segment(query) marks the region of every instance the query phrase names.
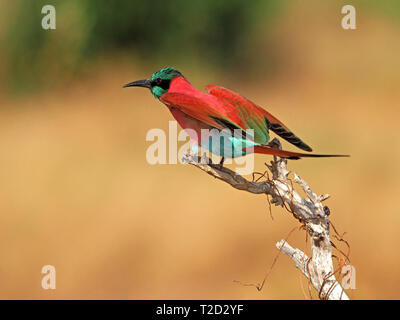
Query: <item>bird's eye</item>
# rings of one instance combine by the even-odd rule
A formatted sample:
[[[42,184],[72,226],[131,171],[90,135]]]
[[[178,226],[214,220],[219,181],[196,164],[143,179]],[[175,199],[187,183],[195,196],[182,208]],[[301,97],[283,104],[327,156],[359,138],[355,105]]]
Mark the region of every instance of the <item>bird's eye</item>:
[[[156,80],[156,84],[159,86],[160,84],[161,86],[162,80],[161,78],[157,78]]]

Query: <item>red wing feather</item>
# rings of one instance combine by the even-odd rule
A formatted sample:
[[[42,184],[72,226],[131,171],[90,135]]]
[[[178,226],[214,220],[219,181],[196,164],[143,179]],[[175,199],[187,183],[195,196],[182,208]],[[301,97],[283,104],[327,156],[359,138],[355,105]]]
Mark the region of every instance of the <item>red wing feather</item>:
[[[226,88],[214,85],[208,85],[206,88],[209,93],[217,97],[231,101],[237,104],[241,108],[241,112],[244,117],[250,117],[258,121],[262,120],[267,122],[266,124],[270,130],[274,131],[275,133],[294,145],[306,151],[312,151],[312,149],[298,137],[278,119],[262,108],[249,100],[234,92]]]
[[[171,92],[173,93],[166,93],[161,96],[160,100],[167,105],[172,106],[178,109],[184,113],[208,125],[222,130],[222,129],[226,128],[233,129],[243,129],[232,121],[223,113],[219,111],[213,106],[208,103],[197,97],[184,94],[177,93]]]

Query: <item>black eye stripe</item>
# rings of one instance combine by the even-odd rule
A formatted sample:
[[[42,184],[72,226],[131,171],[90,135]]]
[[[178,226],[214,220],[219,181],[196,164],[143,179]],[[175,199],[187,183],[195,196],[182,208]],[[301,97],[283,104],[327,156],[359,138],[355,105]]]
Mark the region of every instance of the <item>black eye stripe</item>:
[[[171,82],[172,81],[168,79],[164,79],[158,78],[157,79],[152,81],[151,84],[153,87],[156,86],[157,86],[165,90],[168,90]]]

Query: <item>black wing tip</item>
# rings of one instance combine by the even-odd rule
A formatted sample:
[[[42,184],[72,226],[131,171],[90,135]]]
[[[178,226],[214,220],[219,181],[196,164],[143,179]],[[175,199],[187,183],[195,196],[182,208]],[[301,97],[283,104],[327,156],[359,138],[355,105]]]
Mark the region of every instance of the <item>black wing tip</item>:
[[[298,146],[300,148],[305,151],[312,152],[313,150],[312,148],[303,142],[302,144]]]
[[[288,129],[283,127],[281,124],[277,123],[271,123],[265,116],[264,118],[268,128],[287,141],[297,147],[305,151],[311,152],[313,151],[311,147],[309,146],[292,132]]]

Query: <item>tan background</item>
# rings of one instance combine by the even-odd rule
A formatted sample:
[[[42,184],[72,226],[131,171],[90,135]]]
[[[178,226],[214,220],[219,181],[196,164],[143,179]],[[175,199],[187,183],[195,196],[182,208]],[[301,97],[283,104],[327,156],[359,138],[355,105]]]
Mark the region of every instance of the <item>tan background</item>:
[[[397,203],[400,176],[399,119],[400,44],[398,23],[377,12],[358,10],[357,31],[345,31],[340,26],[341,15],[338,9],[317,4],[311,19],[309,7],[296,0],[285,12],[273,29],[271,40],[284,45],[287,65],[273,77],[244,81],[238,72],[214,73],[211,68],[183,65],[170,59],[162,64],[152,65],[122,54],[104,57],[92,62],[84,76],[62,85],[55,85],[21,96],[0,95],[0,298],[71,299],[303,299],[299,273],[286,255],[280,257],[262,292],[236,284],[234,280],[259,283],[276,255],[275,242],[284,237],[298,223],[282,208],[273,208],[273,221],[270,217],[266,198],[237,191],[192,167],[180,165],[148,165],[145,158],[146,132],[152,128],[167,129],[172,118],[167,109],[145,90],[120,88],[123,83],[148,77],[154,71],[171,64],[177,66],[195,86],[202,88],[207,84],[219,84],[235,90],[266,107],[320,153],[351,153],[350,159],[308,159],[290,162],[289,167],[307,180],[315,191],[333,195],[326,203],[331,209],[333,222],[351,244],[350,260],[356,269],[357,289],[348,292],[352,299],[398,299],[400,275],[399,234],[400,213]],[[57,289],[45,291],[40,286],[42,265],[55,265],[57,273]],[[306,249],[304,231],[296,231],[288,241],[294,246]],[[268,157],[257,156],[256,169],[261,172]]]

